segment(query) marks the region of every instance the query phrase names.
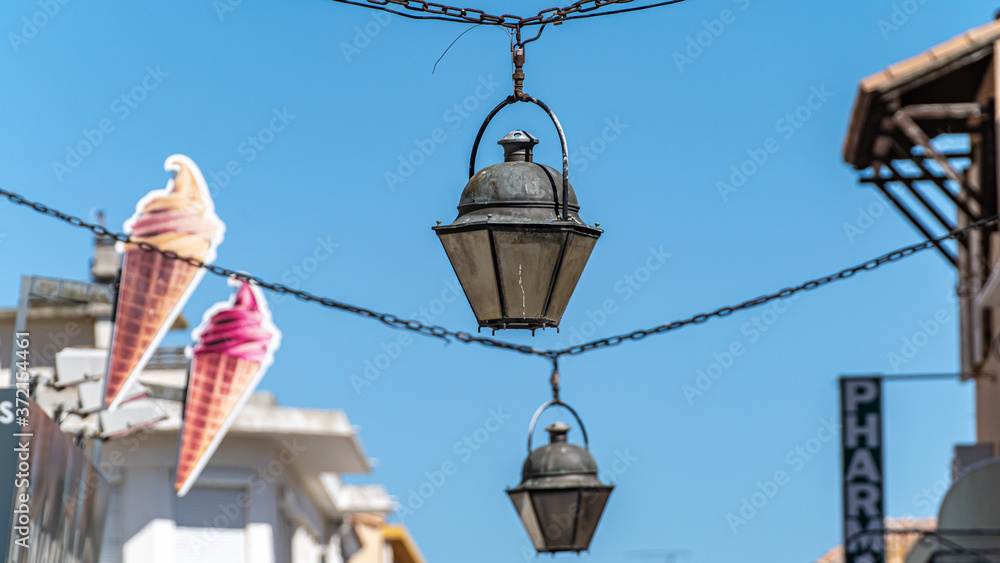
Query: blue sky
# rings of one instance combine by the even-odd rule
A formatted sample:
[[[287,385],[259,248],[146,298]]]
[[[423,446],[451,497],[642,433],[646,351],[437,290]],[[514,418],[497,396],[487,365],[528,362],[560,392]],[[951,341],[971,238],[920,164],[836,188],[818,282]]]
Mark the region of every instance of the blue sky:
[[[457,330],[474,330],[475,320],[464,298],[453,296],[454,274],[430,226],[453,220],[474,135],[486,113],[510,92],[508,38],[485,26],[466,33],[430,74],[441,52],[467,25],[415,21],[319,0],[243,2],[226,11],[195,0],[154,3],[68,2],[47,18],[40,2],[18,0],[0,4],[0,186],[80,216],[101,208],[118,228],[145,192],[165,186],[164,159],[175,151],[191,156],[214,185],[217,212],[229,227],[217,263],[358,305],[427,319]],[[562,322],[562,331],[498,336],[540,347],[566,346],[577,333],[604,336],[667,322],[823,275],[920,239],[902,217],[887,211],[867,222],[858,210],[885,211],[885,205],[839,158],[858,79],[992,18],[995,2],[923,0],[881,1],[808,2],[745,0],[693,0],[644,13],[568,22],[528,45],[525,90],[547,102],[561,119],[572,152],[571,175],[586,220],[605,229]],[[563,396],[585,418],[595,459],[617,484],[586,561],[620,562],[636,549],[684,548],[699,562],[810,561],[840,541],[839,446],[830,441],[807,460],[788,456],[836,419],[838,373],[957,371],[957,313],[952,298],[956,275],[940,256],[928,253],[793,299],[781,312],[760,309],[562,362]],[[284,343],[262,385],[289,406],[345,409],[378,467],[368,480],[384,483],[410,511],[404,519],[430,561],[521,562],[528,540],[502,490],[518,483],[530,415],[548,396],[549,365],[541,359],[401,334],[369,320],[292,301],[271,302]],[[972,387],[947,381],[886,384],[887,513],[928,517],[935,513],[953,445],[975,439]],[[87,233],[6,204],[0,206],[0,305],[14,306],[21,273],[85,278],[92,242]],[[541,139],[535,160],[556,165],[560,157],[555,131],[539,109],[520,104],[495,118],[480,149],[480,168],[503,157],[494,142],[511,129],[525,128]],[[725,518],[780,469],[791,477],[746,524],[733,531]],[[948,319],[911,360],[896,366],[889,360],[926,321],[940,314]],[[207,277],[184,310],[192,320],[229,293],[224,280]],[[764,146],[769,156],[737,191],[721,194],[717,185]],[[479,0],[486,11],[534,14],[548,3]],[[716,361],[729,365],[707,390],[689,399],[683,391]],[[814,108],[806,119],[788,120],[811,97]],[[457,470],[441,482],[435,473],[449,462]],[[725,353],[736,343],[746,352],[728,362]],[[82,144],[89,154],[76,159],[67,149]],[[861,225],[862,233],[848,236],[844,225]]]

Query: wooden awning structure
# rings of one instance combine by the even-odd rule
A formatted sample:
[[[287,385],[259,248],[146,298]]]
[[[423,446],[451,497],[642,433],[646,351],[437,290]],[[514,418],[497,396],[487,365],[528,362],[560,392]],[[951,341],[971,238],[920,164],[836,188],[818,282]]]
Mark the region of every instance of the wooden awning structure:
[[[974,28],[861,80],[843,147],[843,159],[860,172],[860,183],[873,186],[926,238],[931,239],[997,214],[997,138],[996,103],[1000,60],[995,55],[1000,43],[1000,20]],[[1000,269],[996,269],[996,227],[960,236],[956,242],[935,242],[938,252],[957,270],[962,374],[978,374],[993,347],[992,308],[1000,304]],[[959,142],[943,142],[948,137]]]
[[[994,21],[961,34],[920,54],[895,64],[861,80],[843,149],[843,159],[862,172],[861,183],[874,185],[927,239],[996,213],[994,100],[996,91],[993,55],[1000,37],[1000,21]],[[935,147],[932,140],[941,135],[970,135],[969,150],[949,150]],[[938,250],[954,266],[958,267],[959,258],[954,250],[939,243]],[[980,167],[970,174],[972,162],[981,162],[984,155],[989,155],[990,166]]]

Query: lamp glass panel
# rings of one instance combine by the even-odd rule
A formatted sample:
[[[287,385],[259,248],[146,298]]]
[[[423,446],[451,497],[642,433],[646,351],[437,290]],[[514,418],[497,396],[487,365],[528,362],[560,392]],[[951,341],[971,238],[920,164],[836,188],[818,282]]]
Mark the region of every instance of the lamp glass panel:
[[[569,238],[554,288],[548,313],[548,317],[559,323],[596,243],[597,238],[582,235],[574,232],[569,234]]]
[[[555,547],[568,548],[572,546],[577,524],[577,515],[579,508],[579,489],[537,489],[532,491],[532,499],[534,507],[546,546],[550,548]]]
[[[488,231],[484,229],[441,234],[439,237],[478,321],[501,318],[501,312],[493,259]]]
[[[530,497],[530,493],[525,490],[511,490],[508,494],[523,525],[537,552],[544,549],[545,543]]]
[[[579,517],[577,522],[576,545],[584,549],[588,549],[611,492],[611,487],[604,490],[583,490],[581,496]]]
[[[534,230],[512,231],[503,230],[493,233],[506,306],[506,318],[540,318],[545,316],[545,309],[556,266],[566,233],[558,231],[542,231]]]

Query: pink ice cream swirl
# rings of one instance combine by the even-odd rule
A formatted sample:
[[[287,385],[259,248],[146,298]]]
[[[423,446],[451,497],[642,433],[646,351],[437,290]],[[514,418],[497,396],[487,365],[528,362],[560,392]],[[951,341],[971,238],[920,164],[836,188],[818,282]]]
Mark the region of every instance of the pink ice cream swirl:
[[[244,281],[238,290],[233,305],[214,314],[203,332],[199,335],[198,342],[193,349],[193,354],[219,353],[255,362],[261,362],[267,354],[273,335],[262,323],[264,318],[248,283]]]

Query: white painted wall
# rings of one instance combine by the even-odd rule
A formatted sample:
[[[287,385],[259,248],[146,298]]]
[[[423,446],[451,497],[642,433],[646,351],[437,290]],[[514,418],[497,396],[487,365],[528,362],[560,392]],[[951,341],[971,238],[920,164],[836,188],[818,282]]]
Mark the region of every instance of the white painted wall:
[[[266,466],[278,453],[271,437],[230,436],[225,440],[186,499],[178,501],[173,488],[173,470],[177,446],[175,437],[168,433],[141,433],[106,443],[101,456],[101,468],[120,477],[120,497],[108,507],[111,525],[104,532],[109,541],[117,535],[122,543],[121,559],[109,553],[102,554],[102,561],[113,563],[173,563],[177,561],[192,563],[317,563],[330,551],[330,541],[318,540],[312,530],[299,525],[285,533],[279,523],[284,498],[293,499],[297,512],[310,520],[310,529],[321,523],[318,509],[309,503],[310,497],[291,469],[278,472]],[[281,553],[291,549],[292,561],[281,561]],[[327,558],[328,563],[337,563],[339,555]],[[115,541],[107,544],[113,549]]]
[[[344,497],[351,500],[349,507],[322,496],[327,494],[318,477],[327,471],[368,472],[368,464],[346,415],[339,411],[280,409],[284,430],[276,430],[271,419],[277,407],[266,401],[256,407],[253,399],[241,415],[252,419],[241,432],[229,433],[198,481],[198,487],[237,489],[247,494],[242,531],[225,531],[243,539],[245,550],[228,550],[249,563],[318,563],[324,554],[326,563],[342,563],[339,538],[330,534],[328,516],[334,510],[386,512],[391,509],[391,501],[382,489],[371,486]],[[177,526],[173,475],[177,452],[177,426],[180,404],[160,401],[172,418],[155,432],[143,431],[102,444],[98,464],[116,490],[111,496],[105,537],[112,552],[102,552],[101,563],[217,563],[210,550],[179,554],[178,545],[185,547],[194,538],[211,534],[211,527]],[[105,318],[107,313],[70,309],[64,315],[55,309],[47,318],[33,318],[29,327],[39,355],[31,374],[52,379],[55,354],[64,347],[107,347],[113,326]],[[38,402],[50,413],[59,403],[71,409],[80,399],[76,388],[57,390],[43,385],[38,388]],[[144,371],[146,382],[183,389],[185,370]],[[85,430],[88,434],[96,429],[95,415],[85,421],[70,415],[62,426],[65,431]],[[10,342],[0,342],[0,380],[9,377]],[[287,439],[302,446],[289,459],[280,442]],[[220,511],[210,505],[203,509],[205,520],[211,523]],[[13,313],[0,317],[0,328],[13,326]],[[294,513],[290,525],[283,523],[283,511]]]

